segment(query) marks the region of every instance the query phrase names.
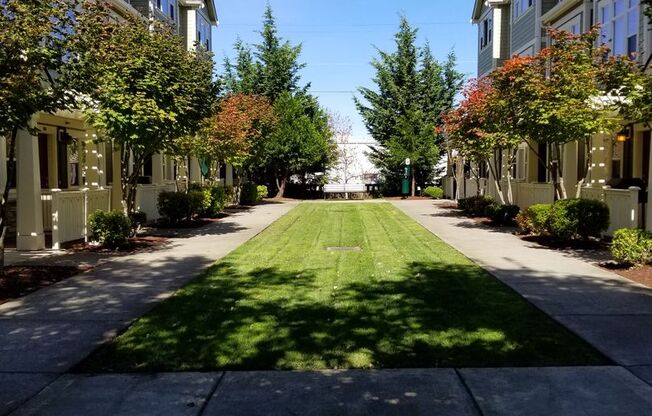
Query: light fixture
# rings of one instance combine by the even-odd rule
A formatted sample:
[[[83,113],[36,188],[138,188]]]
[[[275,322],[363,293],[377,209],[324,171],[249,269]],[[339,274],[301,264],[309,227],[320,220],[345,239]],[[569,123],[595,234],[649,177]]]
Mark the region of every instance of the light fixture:
[[[622,130],[617,133],[616,134],[616,141],[619,142],[625,142],[630,139],[630,131],[628,127],[624,127]]]

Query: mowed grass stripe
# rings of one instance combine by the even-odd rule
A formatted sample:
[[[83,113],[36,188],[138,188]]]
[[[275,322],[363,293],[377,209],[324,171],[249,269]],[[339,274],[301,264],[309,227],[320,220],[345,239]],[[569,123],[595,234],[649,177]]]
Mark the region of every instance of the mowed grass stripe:
[[[605,363],[605,359],[584,342],[517,295],[459,253],[389,204],[377,203],[304,203],[215,265],[210,270],[132,325],[127,331],[95,354],[80,367],[84,371],[179,371],[232,369],[239,370],[361,368],[523,366],[592,365]],[[328,246],[361,246],[359,253],[326,251]]]

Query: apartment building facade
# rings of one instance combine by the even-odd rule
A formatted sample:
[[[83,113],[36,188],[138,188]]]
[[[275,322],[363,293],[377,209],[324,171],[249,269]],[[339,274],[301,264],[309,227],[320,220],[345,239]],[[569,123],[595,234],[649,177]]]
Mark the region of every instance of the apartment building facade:
[[[476,0],[471,20],[478,26],[478,77],[484,77],[513,55],[526,56],[535,54],[551,43],[547,35],[548,27],[578,34],[584,32],[599,23],[601,27],[600,42],[609,46],[615,55],[627,55],[644,63],[652,52],[651,28],[643,12],[643,7],[638,0]],[[609,234],[619,228],[634,227],[652,229],[652,198],[648,190],[648,184],[652,183],[651,169],[652,161],[650,131],[646,124],[634,124],[622,119],[622,130],[593,136],[588,146],[582,141],[570,141],[563,149],[559,162],[563,167],[565,185],[570,196],[579,192],[580,197],[604,200],[610,207],[612,223]],[[549,173],[536,154],[548,161],[551,156],[545,146],[540,146],[536,153],[524,142],[516,150],[515,159],[506,154],[498,156],[505,160],[515,160],[512,166],[503,165],[498,179],[506,190],[509,176],[514,202],[522,208],[538,203],[553,203],[555,196]],[[447,196],[472,196],[479,192],[497,198],[497,191],[490,173],[484,172],[480,181],[471,178],[468,167],[458,161],[456,176],[461,179],[454,185],[450,174],[444,182]],[[590,158],[589,172],[583,172],[586,159]],[[580,184],[581,177],[586,177],[585,182]]]
[[[20,131],[17,138],[15,183],[11,184],[10,199],[9,231],[6,239],[9,247],[14,244],[18,250],[40,250],[46,248],[60,248],[63,243],[86,238],[87,217],[97,209],[121,209],[120,156],[111,143],[101,139],[91,126],[87,125],[80,111],[60,111],[54,114],[40,113],[33,116],[32,123],[39,133],[35,135],[27,131]],[[218,22],[214,0],[111,0],[110,5],[116,15],[136,14],[161,19],[167,19],[174,23],[190,49],[198,42],[211,49],[211,30]],[[136,199],[137,209],[144,211],[150,220],[158,219],[157,198],[160,191],[176,189],[179,184],[201,181],[200,163],[194,158],[183,164],[164,154],[155,154],[145,165],[142,171]],[[6,139],[0,137],[0,166],[7,167]],[[231,168],[223,167],[220,171],[223,184],[233,184]],[[7,182],[7,169],[0,169],[0,187]]]

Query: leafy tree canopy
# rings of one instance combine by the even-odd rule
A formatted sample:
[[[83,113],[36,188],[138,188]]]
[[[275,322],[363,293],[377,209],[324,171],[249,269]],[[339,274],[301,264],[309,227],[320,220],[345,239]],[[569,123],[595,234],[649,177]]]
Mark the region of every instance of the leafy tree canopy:
[[[134,209],[135,189],[140,169],[146,159],[154,153],[174,149],[175,140],[195,133],[203,119],[213,112],[218,87],[213,78],[213,64],[210,54],[198,46],[196,50],[189,51],[172,26],[156,20],[148,21],[130,15],[123,18],[117,18],[103,5],[87,1],[77,21],[75,49],[79,51],[74,65],[63,73],[71,88],[83,93],[88,99],[82,107],[89,122],[106,138],[122,148],[122,184],[127,210]],[[133,162],[133,169],[128,169],[130,158]]]

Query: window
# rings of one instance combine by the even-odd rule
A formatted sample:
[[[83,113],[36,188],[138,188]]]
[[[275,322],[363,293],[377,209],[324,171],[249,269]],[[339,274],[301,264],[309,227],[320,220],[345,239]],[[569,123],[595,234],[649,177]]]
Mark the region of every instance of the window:
[[[514,5],[514,20],[518,19],[519,17],[523,15],[533,6],[534,0],[515,0]]]
[[[488,17],[483,20],[480,26],[480,48],[481,50],[487,47],[492,41],[492,17]]]
[[[636,60],[638,54],[638,38],[640,10],[639,0],[600,0],[599,5],[598,21],[602,27],[601,34],[601,39],[602,43],[610,47],[613,55],[626,55]]]
[[[162,4],[162,0],[156,0],[156,7],[160,10],[162,10],[163,6]]]

